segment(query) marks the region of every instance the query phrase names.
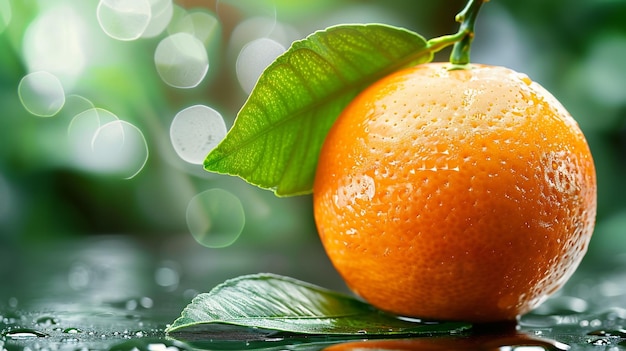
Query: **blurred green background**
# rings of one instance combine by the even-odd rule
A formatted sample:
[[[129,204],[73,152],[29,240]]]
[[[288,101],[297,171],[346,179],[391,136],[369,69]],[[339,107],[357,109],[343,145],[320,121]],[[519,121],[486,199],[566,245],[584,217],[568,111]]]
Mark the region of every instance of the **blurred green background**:
[[[432,1],[280,0],[168,1],[0,0],[0,245],[25,246],[97,235],[122,234],[154,242],[188,240],[193,230],[198,241],[210,246],[275,247],[292,243],[317,245],[310,197],[277,198],[270,192],[257,189],[236,178],[211,174],[179,157],[169,132],[175,115],[189,106],[204,105],[216,110],[230,128],[256,69],[291,42],[332,24],[379,22],[405,27],[430,38],[458,31],[453,17],[463,7],[465,0]],[[477,26],[471,61],[506,66],[525,73],[551,91],[579,122],[591,146],[598,172],[598,226],[585,263],[596,267],[626,260],[626,200],[625,166],[626,72],[623,61],[626,56],[626,0],[492,0],[482,7]],[[139,160],[120,170],[104,158],[121,150],[87,155],[72,133],[84,111],[108,112],[123,121],[113,127],[139,137]],[[168,49],[158,49],[168,37],[177,33],[191,34],[206,52],[175,55],[176,43]],[[22,80],[30,73],[46,71],[52,82],[41,88]],[[226,236],[213,241],[201,214]],[[36,108],[52,110],[55,115],[44,118],[28,111]],[[254,42],[260,43],[246,62],[243,53]],[[447,60],[449,49],[437,55],[437,60]],[[147,148],[147,162],[142,166],[142,156]],[[151,22],[159,14],[164,23]],[[152,16],[146,16],[146,3]]]

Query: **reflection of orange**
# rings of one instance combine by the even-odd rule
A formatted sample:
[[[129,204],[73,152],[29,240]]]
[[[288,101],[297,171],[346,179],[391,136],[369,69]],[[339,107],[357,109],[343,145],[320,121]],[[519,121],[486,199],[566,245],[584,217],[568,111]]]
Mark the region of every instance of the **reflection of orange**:
[[[553,340],[541,338],[533,338],[523,334],[497,336],[493,335],[460,337],[435,337],[388,340],[377,340],[357,341],[335,344],[324,349],[324,351],[381,350],[444,350],[448,351],[455,350],[502,350],[506,349],[525,346],[530,349],[561,350],[567,350],[569,346]]]
[[[478,65],[466,70],[448,70],[446,64],[430,63],[421,65],[392,74],[367,89],[344,110],[329,133],[321,152],[314,187],[314,212],[321,239],[330,258],[349,286],[359,295],[377,307],[394,313],[424,318],[479,321],[509,320],[532,309],[561,286],[579,264],[592,233],[596,211],[596,182],[594,165],[587,143],[576,123],[551,94],[525,76],[504,68]]]

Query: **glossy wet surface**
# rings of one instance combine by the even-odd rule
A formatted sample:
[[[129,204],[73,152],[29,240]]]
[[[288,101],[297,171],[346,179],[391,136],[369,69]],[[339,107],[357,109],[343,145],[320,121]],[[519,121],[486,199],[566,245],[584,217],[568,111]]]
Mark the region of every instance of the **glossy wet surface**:
[[[289,252],[289,257],[259,249],[241,247],[224,250],[206,250],[184,240],[155,244],[140,243],[123,237],[99,237],[68,244],[26,249],[4,246],[0,250],[0,351],[110,350],[133,351],[174,351],[186,349],[297,349],[316,350],[330,347],[334,350],[377,349],[424,350],[626,350],[626,263],[618,257],[609,269],[598,266],[578,272],[563,291],[529,315],[523,316],[517,326],[477,326],[473,332],[441,337],[431,337],[397,340],[343,340],[321,336],[304,338],[281,335],[262,341],[217,342],[200,338],[185,342],[166,337],[164,331],[196,293],[207,291],[224,280],[238,275],[266,271],[292,276],[334,289],[342,289],[341,282],[328,264],[318,258],[323,257],[319,247],[277,248],[277,252]]]

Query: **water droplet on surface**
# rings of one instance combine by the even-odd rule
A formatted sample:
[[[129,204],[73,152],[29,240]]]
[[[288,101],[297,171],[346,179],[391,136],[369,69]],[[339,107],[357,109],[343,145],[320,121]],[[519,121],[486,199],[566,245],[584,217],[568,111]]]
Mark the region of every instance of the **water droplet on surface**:
[[[200,84],[208,72],[209,64],[207,51],[200,40],[194,36],[188,33],[181,32],[169,36],[163,39],[158,45],[155,51],[154,59],[157,72],[163,81],[170,86],[177,88],[193,88]]]
[[[248,94],[252,91],[259,77],[266,67],[280,55],[286,51],[285,47],[276,41],[268,38],[261,38],[253,41],[244,46],[237,58],[236,65],[236,72],[238,80],[243,90]]]
[[[488,341],[479,349],[484,350],[513,351],[565,351],[570,349],[569,345],[553,340],[549,339],[529,337],[522,335],[517,336],[496,338]]]
[[[147,29],[152,17],[150,0],[100,0],[97,9],[97,19],[100,26],[105,33],[112,38],[124,41],[128,41],[137,39],[142,36],[144,32]]]
[[[225,136],[227,131],[225,123],[220,113],[209,107],[201,105],[196,105],[187,108],[179,112],[174,118],[170,127],[170,137],[173,147],[180,158],[192,164],[202,164],[208,154]]]
[[[159,339],[146,338],[142,339],[135,339],[127,341],[111,346],[108,351],[184,351],[189,349],[186,345],[180,342],[172,340],[165,340]]]
[[[7,311],[3,312],[3,315],[0,315],[0,322],[7,325],[16,323],[23,318],[22,317],[22,316],[13,311]]]
[[[212,248],[221,248],[229,246],[237,240],[243,229],[245,222],[245,215],[242,204],[238,197],[228,191],[221,189],[209,189],[193,197],[188,205],[186,215],[187,224],[190,231],[195,240],[201,245]]]
[[[37,71],[29,74],[22,78],[18,86],[18,93],[21,103],[28,112],[36,116],[45,117],[50,117],[56,115],[62,108],[65,102],[65,93],[60,81],[55,75],[45,71]]]
[[[587,342],[588,343],[595,346],[607,346],[612,344],[612,343],[609,339],[605,338],[599,338],[595,339],[588,339]]]
[[[63,333],[68,334],[76,334],[81,333],[83,332],[79,329],[74,327],[69,327],[65,329],[64,328]]]
[[[5,337],[16,340],[18,339],[22,339],[41,338],[48,337],[48,335],[46,334],[33,329],[23,328],[17,328],[19,329],[14,329],[9,331],[4,334]]]
[[[60,341],[61,343],[68,344],[76,344],[80,342],[81,341],[77,338],[61,338]]]
[[[626,329],[619,329],[607,330],[601,329],[603,330],[597,330],[589,332],[587,335],[596,336],[610,337],[611,336],[615,337],[626,338]]]

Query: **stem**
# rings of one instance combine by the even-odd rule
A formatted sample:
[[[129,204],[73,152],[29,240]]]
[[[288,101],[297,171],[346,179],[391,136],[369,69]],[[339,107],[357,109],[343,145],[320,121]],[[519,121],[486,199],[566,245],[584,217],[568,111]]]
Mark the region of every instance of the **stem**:
[[[467,33],[460,31],[454,34],[452,34],[430,39],[427,44],[429,52],[435,53],[453,44],[457,43],[464,38],[465,38]]]
[[[459,33],[463,33],[464,37],[459,41],[454,44],[450,58],[451,63],[459,68],[464,68],[470,61],[470,50],[472,41],[474,37],[474,26],[477,15],[482,4],[489,0],[469,0],[464,9],[456,16],[455,20],[460,23]]]

